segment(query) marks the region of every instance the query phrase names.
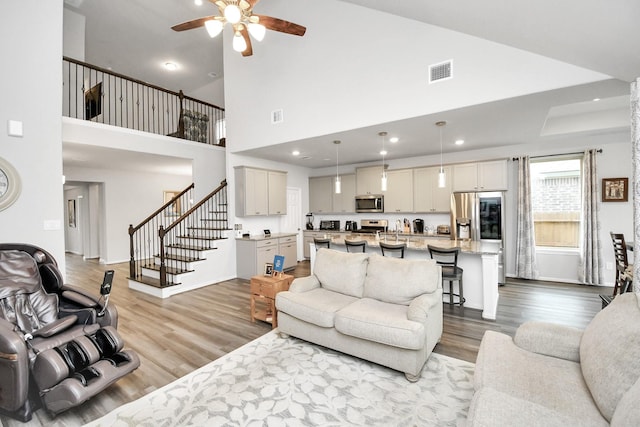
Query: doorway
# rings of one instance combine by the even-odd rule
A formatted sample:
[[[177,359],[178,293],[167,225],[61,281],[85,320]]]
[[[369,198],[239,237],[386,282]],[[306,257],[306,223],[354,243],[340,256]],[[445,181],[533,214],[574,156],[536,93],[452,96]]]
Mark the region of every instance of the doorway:
[[[64,187],[65,227],[65,251],[73,254],[82,255],[84,259],[102,259],[103,250],[102,243],[104,208],[104,184],[89,182],[67,182]]]

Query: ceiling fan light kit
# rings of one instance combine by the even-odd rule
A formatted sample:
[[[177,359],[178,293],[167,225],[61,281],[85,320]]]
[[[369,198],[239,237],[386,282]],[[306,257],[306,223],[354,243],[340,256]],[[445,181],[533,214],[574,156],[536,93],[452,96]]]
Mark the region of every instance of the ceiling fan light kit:
[[[233,26],[234,34],[232,45],[235,51],[241,52],[243,56],[249,56],[253,54],[250,36],[259,42],[263,40],[267,29],[293,35],[302,36],[306,33],[306,28],[297,24],[277,18],[264,15],[253,14],[253,8],[260,0],[209,0],[218,7],[219,16],[209,16],[185,22],[171,27],[175,31],[183,31],[198,28],[204,26],[212,39],[220,34],[227,22]]]

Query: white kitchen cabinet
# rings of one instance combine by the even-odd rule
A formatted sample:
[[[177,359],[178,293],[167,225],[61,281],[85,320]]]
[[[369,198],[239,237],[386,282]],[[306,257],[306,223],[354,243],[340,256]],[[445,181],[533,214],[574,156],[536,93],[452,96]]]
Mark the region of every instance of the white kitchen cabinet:
[[[278,236],[270,238],[244,239],[236,239],[237,274],[239,278],[249,279],[253,276],[263,274],[265,263],[273,263],[275,255],[283,255],[285,258],[284,270],[293,269],[297,264],[297,239],[295,234],[288,236]]]
[[[341,175],[341,193],[336,195],[333,187],[331,193],[332,195],[332,212],[337,213],[355,213],[356,180],[356,174],[348,174],[346,175]],[[335,181],[335,177],[331,177],[333,182]]]
[[[278,254],[285,257],[284,262],[284,270],[295,268],[297,265],[297,236],[289,236],[285,237],[280,237],[278,240]]]
[[[236,188],[235,192],[236,208],[236,215],[240,217],[251,216],[282,215],[286,214],[286,172],[278,171],[270,171],[265,169],[253,168],[243,166],[235,168]]]
[[[309,210],[313,213],[328,213],[332,212],[332,202],[333,184],[332,177],[311,177],[309,180]]]
[[[418,213],[427,212],[435,213],[438,212],[450,212],[450,206],[452,183],[452,166],[447,166],[443,167],[445,174],[445,188],[438,187],[438,175],[441,167],[431,167],[414,169],[414,211]]]
[[[507,190],[508,186],[507,177],[507,160],[497,160],[495,161],[475,163],[459,164],[453,166],[453,191],[459,192],[462,191],[494,191]]]
[[[305,259],[310,259],[310,243],[314,243],[314,238],[323,238],[326,233],[321,231],[303,231],[303,243],[304,247],[303,250],[303,255]]]
[[[384,193],[384,209],[385,213],[398,213],[413,212],[414,207],[413,204],[413,169],[403,169],[401,170],[392,170],[387,172],[387,180],[388,190]]]
[[[359,168],[356,169],[356,191],[357,195],[376,194],[374,195],[384,194],[381,190],[381,186],[382,166]]]
[[[268,171],[268,209],[269,215],[285,215],[287,211],[287,195],[286,191],[287,181],[287,175],[285,172],[275,171]]]

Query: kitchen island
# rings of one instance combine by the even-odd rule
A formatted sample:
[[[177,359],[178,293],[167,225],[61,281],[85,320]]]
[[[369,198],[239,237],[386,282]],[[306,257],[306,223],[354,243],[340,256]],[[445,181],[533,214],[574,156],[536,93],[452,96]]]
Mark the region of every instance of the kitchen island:
[[[345,240],[359,241],[363,240],[367,242],[366,252],[381,254],[379,242],[396,243],[406,243],[405,258],[412,259],[430,259],[428,244],[445,249],[456,247],[462,249],[458,258],[458,264],[464,271],[463,275],[465,302],[464,307],[482,310],[482,318],[495,320],[496,316],[498,299],[498,264],[500,249],[500,243],[460,240],[454,240],[418,235],[398,235],[384,234],[379,238],[371,234],[359,234],[355,233],[347,235],[342,234],[328,233],[327,237],[331,239],[331,249],[346,251]],[[311,242],[311,271],[313,271],[315,256],[315,248]],[[457,284],[453,283],[456,289]]]

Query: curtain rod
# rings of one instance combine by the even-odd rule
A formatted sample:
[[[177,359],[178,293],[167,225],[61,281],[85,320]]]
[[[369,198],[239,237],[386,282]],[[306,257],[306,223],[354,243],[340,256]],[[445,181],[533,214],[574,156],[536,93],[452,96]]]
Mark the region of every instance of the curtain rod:
[[[532,156],[529,158],[534,159],[538,158],[555,157],[573,155],[584,154],[584,152],[571,152],[573,153],[568,153],[556,154],[548,155]],[[596,152],[598,153],[602,153],[604,149],[597,149]],[[513,156],[512,161],[518,161],[519,159],[518,157],[514,157]]]

